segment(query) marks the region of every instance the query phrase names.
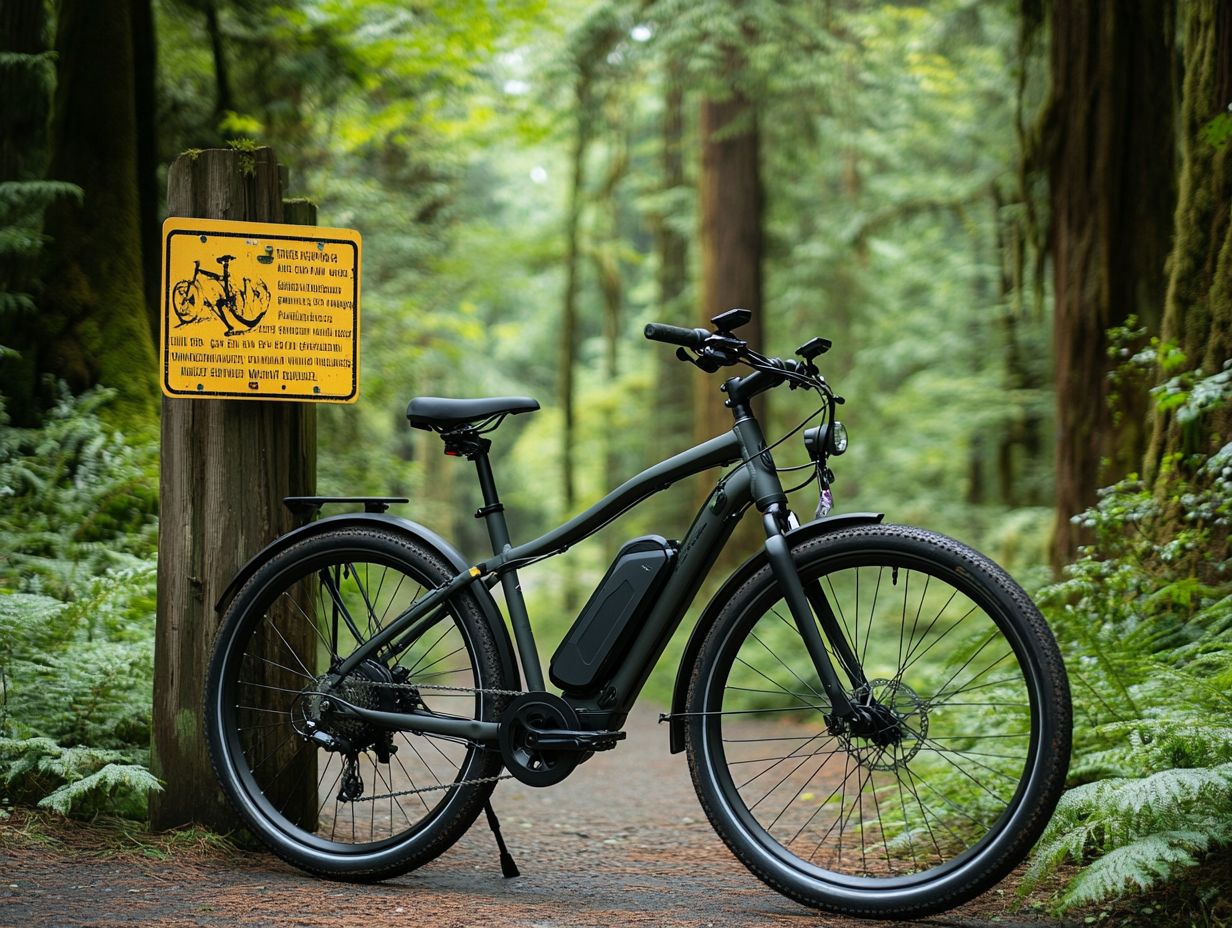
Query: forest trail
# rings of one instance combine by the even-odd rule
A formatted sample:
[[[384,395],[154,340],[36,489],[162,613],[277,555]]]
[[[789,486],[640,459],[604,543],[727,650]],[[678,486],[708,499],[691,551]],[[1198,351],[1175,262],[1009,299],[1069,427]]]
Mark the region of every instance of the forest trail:
[[[572,928],[576,926],[823,926],[838,928],[914,924],[956,928],[1054,928],[1074,924],[1044,917],[1027,908],[1014,912],[1013,878],[974,902],[949,914],[911,923],[864,922],[820,915],[771,892],[742,867],[714,834],[694,795],[684,756],[668,754],[666,726],[656,725],[656,711],[643,709],[629,718],[629,740],[612,752],[595,756],[559,786],[540,791],[511,781],[500,784],[493,801],[522,877],[502,879],[494,841],[482,818],[455,847],[427,867],[384,884],[358,886],[311,879],[268,854],[199,846],[171,850],[168,859],[151,858],[137,844],[118,852],[103,850],[116,842],[115,833],[84,825],[39,825],[27,835],[20,830],[21,814],[0,825],[0,926],[169,926],[432,926],[436,928]]]

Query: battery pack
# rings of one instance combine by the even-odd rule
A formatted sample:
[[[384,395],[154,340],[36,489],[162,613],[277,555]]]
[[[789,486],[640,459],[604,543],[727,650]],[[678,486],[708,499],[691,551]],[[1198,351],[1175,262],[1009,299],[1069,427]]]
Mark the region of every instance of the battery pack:
[[[669,576],[675,560],[676,546],[661,536],[649,535],[631,540],[622,547],[604,577],[553,656],[549,669],[550,679],[564,690],[586,696],[595,691],[626,655]]]

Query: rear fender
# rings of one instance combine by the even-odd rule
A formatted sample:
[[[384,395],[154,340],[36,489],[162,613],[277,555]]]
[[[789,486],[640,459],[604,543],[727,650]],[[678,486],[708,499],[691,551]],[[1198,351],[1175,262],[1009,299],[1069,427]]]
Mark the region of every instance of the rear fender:
[[[224,612],[238,591],[256,572],[265,561],[303,540],[331,531],[348,528],[377,528],[395,533],[432,551],[457,572],[465,572],[471,566],[455,548],[433,531],[413,521],[382,513],[350,512],[322,518],[280,536],[262,549],[241,568],[224,591],[215,608],[219,614]],[[520,676],[511,641],[501,612],[490,592],[482,583],[471,583],[470,588],[478,603],[495,640],[505,680],[510,681],[514,688],[520,688]]]
[[[705,638],[717,620],[722,607],[748,579],[767,563],[764,548],[743,563],[725,582],[709,602],[694,628],[687,643],[678,668],[673,694],[670,721],[670,752],[677,753],[684,749],[684,729],[687,692],[693,669]],[[786,534],[786,538],[791,549],[812,538],[854,526],[881,523],[884,513],[859,512],[826,516],[802,525]]]

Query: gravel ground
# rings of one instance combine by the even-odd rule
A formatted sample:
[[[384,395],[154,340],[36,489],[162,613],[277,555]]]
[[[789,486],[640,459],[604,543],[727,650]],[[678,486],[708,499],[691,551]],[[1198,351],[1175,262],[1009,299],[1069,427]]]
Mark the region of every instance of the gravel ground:
[[[629,739],[614,751],[597,755],[560,785],[539,791],[508,780],[499,786],[493,801],[522,877],[502,879],[494,841],[482,817],[455,847],[427,867],[386,883],[364,887],[309,878],[267,854],[219,848],[207,844],[185,847],[155,841],[116,852],[116,835],[99,828],[40,821],[25,829],[20,814],[0,826],[0,926],[323,926],[327,925],[563,928],[577,926],[724,926],[819,925],[847,928],[879,924],[818,915],[765,888],[735,860],[709,826],[693,792],[684,756],[668,754],[666,726],[655,725],[656,712],[644,711],[629,719]],[[962,928],[1064,925],[1027,910],[1013,911],[1013,878],[962,909],[916,924]]]

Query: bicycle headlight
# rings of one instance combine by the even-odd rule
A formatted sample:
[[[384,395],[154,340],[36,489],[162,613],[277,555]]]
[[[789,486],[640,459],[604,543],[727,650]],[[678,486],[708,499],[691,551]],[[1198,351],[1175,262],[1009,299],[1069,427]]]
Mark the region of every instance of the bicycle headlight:
[[[803,432],[803,441],[811,459],[820,463],[826,456],[843,454],[848,448],[848,434],[844,425],[838,421],[808,429]]]
[[[835,421],[829,429],[829,453],[836,455],[841,455],[847,450],[849,441],[846,428],[841,421]]]

